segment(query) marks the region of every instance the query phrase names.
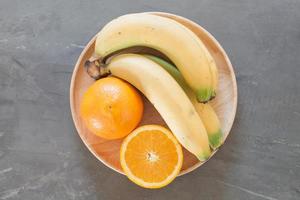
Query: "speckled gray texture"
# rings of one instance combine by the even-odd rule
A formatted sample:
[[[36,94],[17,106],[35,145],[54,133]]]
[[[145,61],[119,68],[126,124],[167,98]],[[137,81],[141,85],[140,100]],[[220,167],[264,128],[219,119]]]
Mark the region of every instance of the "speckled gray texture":
[[[185,200],[193,199],[214,200],[224,199],[233,200],[249,199],[268,200],[300,200],[300,5],[300,0],[273,0],[266,1],[256,0],[242,1],[236,0],[166,1],[102,1],[98,0],[80,1],[0,0],[0,199],[33,200],[95,199],[108,200],[120,199],[125,200],[156,200],[160,199]],[[113,18],[126,13],[142,11],[161,11],[172,12],[189,18],[199,23],[214,35],[226,50],[235,68],[239,87],[239,100],[237,117],[230,136],[224,146],[207,164],[193,172],[177,179],[168,187],[158,190],[145,190],[129,182],[127,178],[108,169],[90,154],[79,138],[72,122],[69,107],[69,85],[72,69],[83,47],[96,32],[107,22]]]

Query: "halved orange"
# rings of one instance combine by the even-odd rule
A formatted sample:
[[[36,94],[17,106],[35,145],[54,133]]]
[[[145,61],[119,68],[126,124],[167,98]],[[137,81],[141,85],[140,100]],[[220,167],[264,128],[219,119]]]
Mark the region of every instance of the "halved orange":
[[[120,152],[120,159],[122,168],[129,179],[138,185],[147,188],[158,188],[168,185],[178,174],[182,166],[183,158],[182,150],[181,146],[169,130],[159,125],[145,125],[136,129],[126,137],[122,144]]]

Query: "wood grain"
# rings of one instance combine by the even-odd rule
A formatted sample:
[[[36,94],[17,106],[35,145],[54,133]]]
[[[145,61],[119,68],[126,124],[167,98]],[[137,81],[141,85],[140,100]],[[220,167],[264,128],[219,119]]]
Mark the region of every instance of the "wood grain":
[[[95,42],[95,37],[93,37],[83,50],[75,66],[72,76],[70,88],[70,103],[71,111],[74,123],[80,137],[92,154],[103,163],[110,168],[122,174],[123,174],[119,161],[119,152],[122,139],[116,140],[106,140],[96,136],[87,130],[80,117],[79,112],[79,105],[84,91],[95,81],[86,74],[84,67],[84,62],[93,54]],[[215,60],[219,71],[219,83],[217,92],[217,96],[214,100],[210,102],[220,118],[221,125],[225,139],[226,139],[230,132],[235,116],[237,104],[237,89],[236,80],[233,68],[228,57],[223,49],[213,36],[203,28],[197,24],[189,20],[179,16],[166,13],[155,12],[154,14],[160,15],[174,19],[188,27],[203,41]],[[144,103],[145,107],[144,114],[141,124],[159,124],[167,126],[159,114],[148,100],[144,97]],[[195,169],[203,164],[205,162],[199,162],[192,154],[185,150],[184,151],[184,162],[180,175],[185,174]]]

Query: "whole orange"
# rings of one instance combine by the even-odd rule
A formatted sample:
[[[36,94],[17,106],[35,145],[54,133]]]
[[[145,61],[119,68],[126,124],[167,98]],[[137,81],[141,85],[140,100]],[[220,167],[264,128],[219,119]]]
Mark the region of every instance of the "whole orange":
[[[113,77],[107,77],[98,80],[89,87],[83,96],[80,107],[80,112],[82,119],[89,130],[96,135],[106,139],[114,139],[121,138],[129,134],[138,124],[142,118],[143,110],[143,101],[138,91],[128,83],[120,79]]]

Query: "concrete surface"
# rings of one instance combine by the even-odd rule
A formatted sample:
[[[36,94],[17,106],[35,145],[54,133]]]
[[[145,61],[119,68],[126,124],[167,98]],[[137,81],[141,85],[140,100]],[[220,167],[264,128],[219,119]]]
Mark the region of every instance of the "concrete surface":
[[[300,200],[300,8],[300,0],[241,1],[235,0],[149,1],[81,1],[0,0],[0,199],[33,200],[95,199],[108,200],[120,199],[153,200],[163,199],[182,200],[196,199],[213,200],[218,199]],[[230,136],[220,151],[205,165],[192,173],[179,178],[166,188],[158,190],[145,190],[129,182],[127,178],[112,171],[96,160],[88,151],[79,138],[73,125],[69,108],[69,85],[72,69],[83,47],[88,41],[106,22],[122,14],[142,11],[164,11],[176,13],[194,20],[209,30],[220,42],[228,53],[236,71],[239,90],[239,101],[237,117]]]

